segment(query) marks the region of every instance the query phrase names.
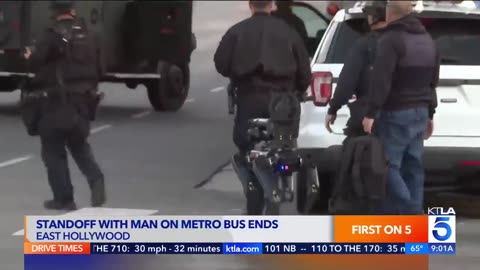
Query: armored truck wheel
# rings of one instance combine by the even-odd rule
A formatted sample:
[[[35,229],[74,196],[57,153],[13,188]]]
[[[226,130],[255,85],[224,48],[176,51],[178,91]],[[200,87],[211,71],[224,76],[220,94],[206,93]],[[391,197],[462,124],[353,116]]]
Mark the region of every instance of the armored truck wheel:
[[[130,89],[136,89],[138,85],[138,83],[136,82],[132,82],[128,81],[126,82],[125,83],[126,87]]]
[[[188,95],[190,80],[190,73],[188,64],[184,64],[181,66],[161,62],[158,66],[158,73],[160,74],[161,78],[157,80],[149,80],[146,84],[147,91],[149,100],[151,104],[156,111],[178,111],[183,105]]]
[[[0,92],[12,92],[17,89],[18,89],[19,83],[19,81],[13,78],[8,78],[0,78]]]

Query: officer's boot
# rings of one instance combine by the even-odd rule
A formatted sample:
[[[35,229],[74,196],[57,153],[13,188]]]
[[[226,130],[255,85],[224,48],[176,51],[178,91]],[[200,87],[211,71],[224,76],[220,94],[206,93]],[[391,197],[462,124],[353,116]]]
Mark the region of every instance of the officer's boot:
[[[76,206],[75,202],[71,201],[67,202],[63,202],[55,200],[46,200],[48,201],[44,201],[44,208],[48,210],[65,210],[70,211],[77,210],[77,206]]]
[[[92,207],[99,207],[105,204],[106,200],[106,195],[104,182],[103,180],[101,181],[97,181],[92,189],[91,202]]]
[[[45,209],[50,210],[63,210],[72,211],[78,209],[74,201],[74,195],[73,187],[71,184],[70,175],[68,169],[62,168],[59,166],[48,166],[47,169],[48,181],[53,193],[53,200],[48,200],[44,201],[43,205]],[[51,159],[46,159],[49,161]]]
[[[103,205],[106,201],[105,186],[104,176],[98,164],[95,160],[92,150],[88,142],[84,141],[82,143],[70,144],[68,146],[69,149],[80,170],[86,178],[91,191],[91,203],[92,207],[99,207]]]
[[[94,207],[100,207],[105,204],[106,200],[105,182],[103,176],[101,178],[97,178],[97,179],[93,181],[89,181],[90,185],[91,193],[91,206]]]

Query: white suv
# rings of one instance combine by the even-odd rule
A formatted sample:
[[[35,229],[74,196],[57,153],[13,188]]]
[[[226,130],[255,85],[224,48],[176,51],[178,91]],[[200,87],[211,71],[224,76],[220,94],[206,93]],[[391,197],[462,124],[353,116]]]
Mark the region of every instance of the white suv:
[[[437,88],[438,106],[434,119],[435,125],[433,136],[425,142],[426,150],[425,154],[426,182],[427,188],[455,188],[468,186],[471,191],[475,184],[471,179],[480,169],[480,10],[464,10],[457,6],[424,5],[416,11],[439,48],[442,58],[440,74],[440,83]],[[308,91],[316,101],[303,104],[298,145],[311,169],[306,169],[297,175],[298,209],[302,213],[306,207],[314,212],[325,210],[334,173],[338,167],[341,145],[344,138],[343,129],[349,116],[349,109],[345,106],[338,111],[337,119],[333,127],[334,133],[329,133],[325,128],[324,122],[328,107],[328,103],[336,86],[336,82],[343,66],[344,58],[351,44],[367,31],[364,16],[359,8],[339,11],[329,25],[312,60],[312,84]]]

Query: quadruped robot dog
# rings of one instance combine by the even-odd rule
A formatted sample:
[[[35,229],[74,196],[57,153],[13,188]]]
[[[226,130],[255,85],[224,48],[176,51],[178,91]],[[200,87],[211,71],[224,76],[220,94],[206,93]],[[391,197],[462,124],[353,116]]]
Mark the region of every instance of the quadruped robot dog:
[[[305,102],[311,99],[304,97],[300,97],[292,93],[273,91],[269,110],[271,118],[265,119],[250,119],[248,132],[250,141],[255,144],[255,148],[247,152],[246,157],[234,156],[232,162],[234,169],[242,184],[247,200],[247,213],[252,213],[251,209],[263,208],[262,214],[269,215],[280,215],[280,205],[285,202],[293,202],[295,193],[293,173],[297,172],[302,167],[302,160],[296,149],[296,139],[298,135],[298,123],[300,116],[300,102]],[[229,114],[234,114],[235,110],[236,93],[235,88],[230,85],[228,89]]]

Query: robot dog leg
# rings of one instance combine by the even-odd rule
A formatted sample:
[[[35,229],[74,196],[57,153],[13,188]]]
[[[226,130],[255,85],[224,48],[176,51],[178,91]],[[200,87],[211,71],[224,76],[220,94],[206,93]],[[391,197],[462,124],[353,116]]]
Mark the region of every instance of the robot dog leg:
[[[247,202],[247,215],[262,215],[263,210],[264,206],[264,200],[263,189],[254,173],[252,171],[245,157],[244,157],[239,154],[233,155],[232,161],[233,167],[242,185]]]
[[[273,169],[267,158],[263,156],[260,156],[255,159],[253,163],[253,171],[257,177],[262,187],[264,192],[265,206],[265,215],[280,215],[280,205],[282,201],[281,192],[278,187],[279,183],[279,176],[273,173]]]

